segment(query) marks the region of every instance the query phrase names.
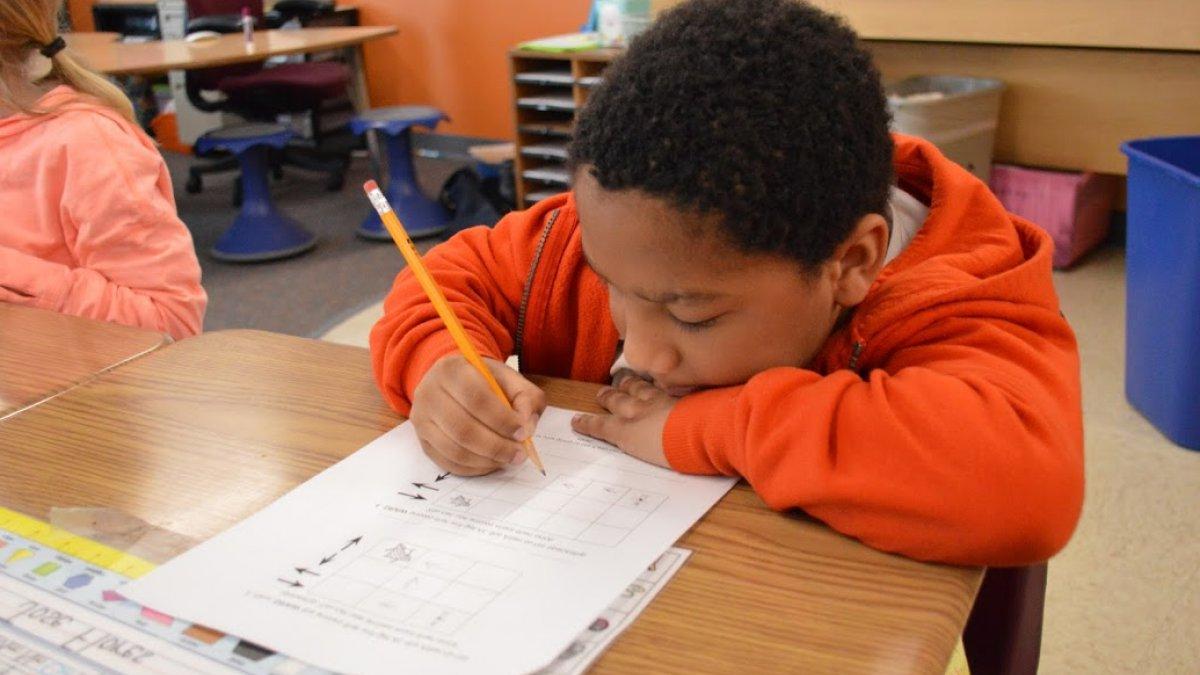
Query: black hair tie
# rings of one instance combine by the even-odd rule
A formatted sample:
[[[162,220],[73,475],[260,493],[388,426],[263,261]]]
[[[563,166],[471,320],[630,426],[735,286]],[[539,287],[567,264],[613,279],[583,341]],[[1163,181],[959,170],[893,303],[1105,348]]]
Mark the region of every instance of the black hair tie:
[[[41,47],[40,54],[47,58],[52,58],[61,51],[67,47],[66,42],[62,36],[57,36],[54,40]]]

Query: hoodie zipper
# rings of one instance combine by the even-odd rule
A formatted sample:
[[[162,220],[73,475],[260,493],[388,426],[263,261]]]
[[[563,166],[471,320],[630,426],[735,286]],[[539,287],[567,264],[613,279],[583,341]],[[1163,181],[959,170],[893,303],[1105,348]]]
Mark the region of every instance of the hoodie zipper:
[[[545,246],[552,228],[560,212],[557,208],[551,213],[547,223],[544,227],[535,251],[523,290],[514,337],[514,353],[517,357],[518,372],[524,372],[523,368],[524,360],[523,356],[524,336],[528,303],[530,299],[534,278]]]
[[[865,341],[856,341],[853,345],[851,355],[847,366],[850,370],[857,371],[860,356],[865,347]]]

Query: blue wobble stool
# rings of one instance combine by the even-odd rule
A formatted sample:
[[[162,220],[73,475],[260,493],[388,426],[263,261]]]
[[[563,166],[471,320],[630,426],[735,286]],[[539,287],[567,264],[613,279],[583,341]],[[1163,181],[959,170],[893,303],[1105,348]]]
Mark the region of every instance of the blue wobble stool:
[[[423,195],[418,188],[412,157],[411,128],[418,126],[433,130],[439,122],[448,118],[444,113],[430,106],[397,106],[369,110],[359,114],[350,123],[351,131],[359,136],[374,129],[386,145],[388,176],[384,193],[408,233],[414,238],[441,234],[447,227],[451,215],[439,203]],[[377,213],[372,210],[357,230],[359,236],[369,239],[391,241]]]
[[[202,154],[217,150],[230,152],[238,158],[241,172],[242,202],[240,212],[229,229],[225,231],[210,251],[215,259],[231,262],[258,262],[280,259],[304,253],[316,245],[316,237],[276,209],[270,197],[268,183],[269,162],[271,149],[283,149],[294,136],[293,132],[278,124],[255,123],[225,127],[208,132],[196,141],[196,150]]]

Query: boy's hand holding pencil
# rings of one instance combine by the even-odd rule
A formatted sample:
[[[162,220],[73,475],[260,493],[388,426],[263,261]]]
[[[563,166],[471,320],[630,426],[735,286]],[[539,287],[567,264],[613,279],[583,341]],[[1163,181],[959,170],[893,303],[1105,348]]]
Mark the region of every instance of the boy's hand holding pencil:
[[[414,244],[375,181],[369,180],[364,185],[364,191],[459,349],[460,354],[445,357],[432,367],[415,390],[410,417],[425,452],[439,466],[458,475],[483,475],[508,464],[518,464],[528,457],[544,476],[546,471],[532,441],[538,417],[546,405],[544,392],[505,365],[480,356],[437,283],[426,269]]]
[[[508,465],[522,463],[528,456],[522,442],[533,435],[539,416],[547,405],[543,391],[503,363],[489,359],[482,360],[513,405],[511,410],[496,397],[482,378],[461,354],[441,358],[428,372],[414,391],[411,418],[426,455],[440,467],[457,475],[469,476],[486,474]]]

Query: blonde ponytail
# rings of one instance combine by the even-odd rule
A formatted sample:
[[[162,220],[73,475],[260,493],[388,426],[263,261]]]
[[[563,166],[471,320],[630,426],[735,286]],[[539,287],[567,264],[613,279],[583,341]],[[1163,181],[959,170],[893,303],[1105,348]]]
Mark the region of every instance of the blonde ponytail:
[[[26,72],[26,63],[37,51],[46,48],[51,64],[49,79],[71,87],[83,95],[89,96],[112,109],[131,122],[135,122],[132,104],[120,89],[107,79],[83,66],[65,50],[49,48],[58,38],[57,19],[63,0],[0,0],[0,107],[32,114],[47,114],[54,111],[33,109],[33,103],[22,94],[32,88]]]
[[[127,120],[136,125],[133,107],[130,101],[120,88],[104,77],[84,67],[68,53],[64,51],[50,58],[53,64],[51,78],[69,86],[81,93],[93,97],[119,114]]]

